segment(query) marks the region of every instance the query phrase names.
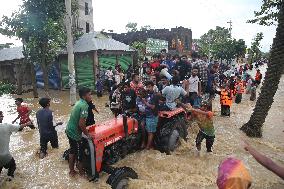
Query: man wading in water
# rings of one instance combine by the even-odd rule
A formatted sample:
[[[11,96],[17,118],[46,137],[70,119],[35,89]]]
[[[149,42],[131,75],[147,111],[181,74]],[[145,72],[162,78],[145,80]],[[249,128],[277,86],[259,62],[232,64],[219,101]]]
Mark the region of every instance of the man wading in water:
[[[91,93],[90,89],[84,87],[79,90],[79,92],[80,100],[76,102],[76,103],[72,110],[69,121],[66,128],[66,134],[69,140],[70,147],[69,160],[69,165],[70,173],[69,171],[70,176],[75,176],[76,172],[74,168],[75,164],[75,160],[76,161],[77,167],[79,170],[79,174],[84,177],[84,174],[82,162],[82,156],[83,152],[82,145],[82,132],[89,138],[91,138],[86,129],[86,121],[88,114],[88,104],[92,99]]]
[[[16,132],[21,130],[26,126],[31,124],[31,122],[28,122],[24,124],[20,125],[16,125],[4,123],[2,123],[4,116],[1,110],[0,113],[0,158],[0,175],[1,173],[3,168],[8,169],[8,173],[7,174],[9,178],[8,177],[9,182],[14,176],[14,173],[16,169],[16,164],[14,159],[10,153],[9,149],[10,137],[12,133],[12,132]]]

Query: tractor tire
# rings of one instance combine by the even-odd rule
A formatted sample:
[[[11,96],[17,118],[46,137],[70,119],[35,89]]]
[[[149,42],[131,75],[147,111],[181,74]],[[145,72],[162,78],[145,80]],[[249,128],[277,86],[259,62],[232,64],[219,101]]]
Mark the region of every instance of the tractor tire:
[[[186,142],[187,140],[188,133],[187,129],[188,129],[187,125],[185,121],[181,119],[177,119],[174,124],[174,128],[177,128],[178,131],[181,138],[183,138]]]
[[[167,149],[169,150],[165,153],[169,154],[173,151],[179,146],[180,142],[179,139],[180,141],[180,134],[178,130],[177,129],[173,129],[170,135],[169,136]]]
[[[171,154],[180,144],[180,142],[181,138],[185,140],[186,142],[188,134],[186,123],[181,119],[177,119],[173,122],[171,122],[167,124],[168,129],[169,128],[171,127],[171,131],[169,135],[168,136],[168,142],[165,149],[166,154]]]
[[[111,188],[114,189],[123,189],[127,188],[128,184],[129,178],[133,179],[137,179],[138,177],[137,173],[132,169],[128,167],[120,167],[122,168],[118,168],[111,174],[106,182],[107,184],[111,185]]]

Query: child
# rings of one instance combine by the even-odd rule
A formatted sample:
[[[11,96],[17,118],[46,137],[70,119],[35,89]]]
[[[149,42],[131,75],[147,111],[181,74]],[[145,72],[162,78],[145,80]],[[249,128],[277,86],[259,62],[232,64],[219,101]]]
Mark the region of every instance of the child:
[[[110,108],[112,112],[115,116],[116,117],[122,112],[121,107],[121,97],[122,83],[120,83],[117,87],[117,89],[115,89],[112,95],[110,106]]]
[[[102,97],[103,85],[103,83],[101,79],[100,78],[99,74],[97,74],[96,88],[97,92],[97,97]]]
[[[50,99],[48,98],[41,98],[39,101],[40,106],[41,104],[42,109],[38,110],[36,114],[37,121],[40,135],[40,158],[43,159],[47,154],[46,149],[47,151],[47,145],[50,141],[52,148],[58,148],[58,140],[57,131],[55,130],[55,126],[62,125],[62,122],[58,123],[54,126],[53,123],[53,112],[49,109],[50,105]]]
[[[146,130],[148,134],[148,136],[146,148],[147,149],[149,150],[151,148],[154,136],[154,134],[156,131],[157,126],[158,122],[158,99],[156,95],[154,93],[154,83],[151,81],[147,81],[145,84],[148,93],[146,98],[142,98],[142,100],[145,105],[145,109],[146,125]],[[143,142],[142,145],[143,147]]]
[[[24,105],[23,104],[23,99],[21,98],[16,98],[15,101],[15,103],[17,107],[18,117],[11,123],[14,124],[20,117],[20,125],[25,124],[29,122],[31,124],[27,125],[32,129],[36,129],[35,128],[29,117],[29,115],[30,115],[32,111],[30,110],[28,106]],[[22,128],[19,130],[22,131]]]
[[[201,144],[204,138],[205,140],[206,138],[206,144],[207,152],[212,152],[212,147],[214,142],[215,136],[215,131],[213,123],[213,112],[209,111],[208,110],[208,104],[205,102],[203,102],[200,109],[191,109],[193,119],[197,120],[200,130],[196,138],[196,147],[199,152],[201,149]]]
[[[242,82],[240,77],[237,77],[236,86],[235,85],[236,93],[235,103],[237,103],[237,104],[241,103],[242,97],[242,95],[244,92],[243,82]]]
[[[251,86],[251,94],[250,99],[251,101],[255,101],[256,97],[256,84],[254,81]]]
[[[220,95],[221,112],[221,116],[230,116],[230,108],[232,104],[232,95],[228,84],[227,86],[226,84],[225,88],[221,89],[221,91],[219,92],[215,92]]]

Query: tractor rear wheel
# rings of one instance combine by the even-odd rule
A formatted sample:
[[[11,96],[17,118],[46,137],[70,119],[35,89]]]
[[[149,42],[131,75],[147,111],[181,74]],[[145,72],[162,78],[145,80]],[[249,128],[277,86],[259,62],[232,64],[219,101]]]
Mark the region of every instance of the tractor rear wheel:
[[[108,184],[111,185],[112,189],[123,189],[127,188],[129,180],[129,178],[133,179],[137,179],[138,177],[137,173],[132,169],[128,167],[120,167],[122,168],[117,168],[109,177],[107,181]]]
[[[187,127],[185,121],[181,119],[178,119],[174,121],[167,124],[166,123],[167,127],[168,128],[172,130],[168,136],[168,141],[167,145],[165,149],[166,149],[166,153],[169,154],[177,148],[180,144],[180,142],[181,138],[185,140],[186,142],[188,134]]]

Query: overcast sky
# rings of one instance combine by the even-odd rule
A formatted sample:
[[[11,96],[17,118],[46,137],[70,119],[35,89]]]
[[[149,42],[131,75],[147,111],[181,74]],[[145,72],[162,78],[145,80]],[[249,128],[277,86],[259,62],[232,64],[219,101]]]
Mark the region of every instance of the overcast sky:
[[[238,39],[243,38],[246,42],[247,46],[250,46],[252,38],[254,37],[257,32],[264,32],[264,38],[261,44],[263,51],[268,51],[275,35],[276,26],[260,26],[256,24],[250,24],[246,23],[247,20],[253,18],[255,10],[259,10],[262,3],[262,0],[173,0],[145,0],[141,1],[137,0],[93,0],[94,16],[94,27],[96,31],[104,30],[114,30],[114,32],[125,32],[125,25],[129,22],[137,22],[139,27],[145,25],[149,25],[153,28],[170,28],[180,26],[192,28],[193,38],[198,38],[209,30],[214,28],[217,26],[229,27],[228,21],[232,20],[232,36]],[[0,16],[4,15],[10,15],[14,9],[15,11],[22,0],[9,0],[1,3],[0,10]],[[17,45],[21,44],[14,39],[10,39],[0,35],[0,43],[12,42]]]

